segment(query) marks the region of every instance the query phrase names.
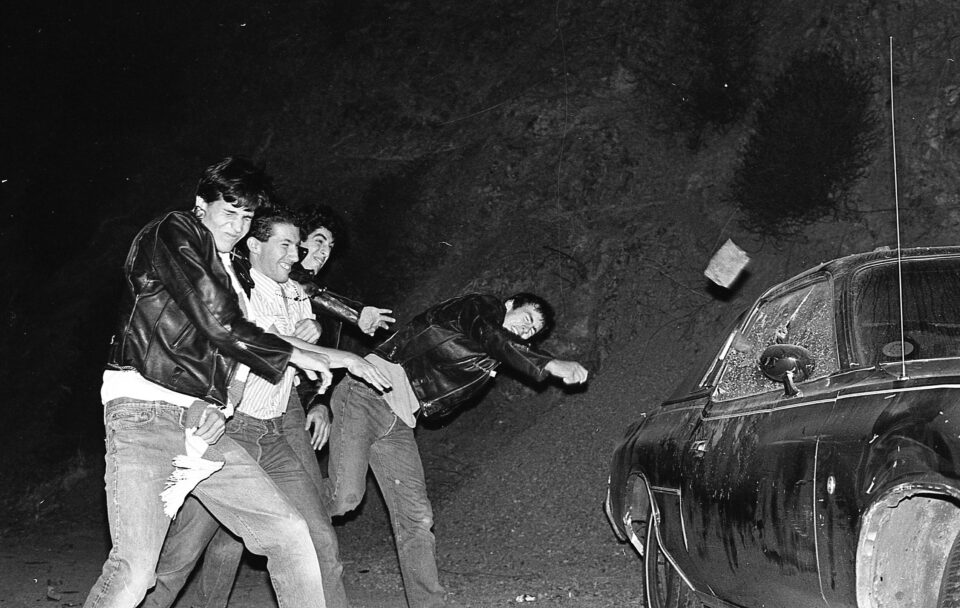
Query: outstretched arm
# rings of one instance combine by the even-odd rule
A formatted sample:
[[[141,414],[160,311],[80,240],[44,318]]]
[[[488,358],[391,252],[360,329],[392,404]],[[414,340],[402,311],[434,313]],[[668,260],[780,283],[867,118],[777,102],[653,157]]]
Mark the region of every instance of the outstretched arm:
[[[301,348],[295,345],[291,357],[290,355],[289,363],[303,370],[309,379],[314,380],[319,376],[321,380],[320,388],[318,390],[319,393],[325,392],[332,382],[332,373],[330,369],[332,366],[329,358],[323,353],[306,348]],[[304,344],[310,346],[308,343],[300,341]]]
[[[388,329],[391,323],[395,322],[391,309],[385,309],[369,306],[364,306],[332,292],[324,288],[311,294],[312,303],[335,317],[352,324],[357,325],[362,332],[368,335],[372,335],[379,329]]]
[[[291,336],[280,336],[298,349],[326,357],[330,362],[330,368],[345,368],[350,374],[363,380],[376,389],[382,391],[387,391],[392,388],[388,379],[372,364],[355,354],[341,350],[317,346]]]

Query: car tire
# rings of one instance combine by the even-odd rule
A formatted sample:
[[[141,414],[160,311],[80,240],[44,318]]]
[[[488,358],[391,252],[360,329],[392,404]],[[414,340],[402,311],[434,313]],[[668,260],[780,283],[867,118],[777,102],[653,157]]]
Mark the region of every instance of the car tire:
[[[657,537],[655,526],[655,518],[651,515],[648,519],[648,525],[645,543],[645,553],[644,566],[645,570],[644,583],[645,602],[646,608],[702,608],[703,604],[683,580],[663,552]]]
[[[937,608],[960,608],[960,534],[955,539],[946,560],[944,570],[941,579],[940,591],[938,597]]]

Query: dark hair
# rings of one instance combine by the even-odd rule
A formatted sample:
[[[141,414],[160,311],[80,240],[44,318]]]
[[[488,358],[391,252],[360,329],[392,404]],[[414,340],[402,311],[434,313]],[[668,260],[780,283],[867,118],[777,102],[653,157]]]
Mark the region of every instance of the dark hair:
[[[334,241],[339,243],[346,240],[345,230],[343,223],[330,207],[321,204],[313,206],[300,212],[301,218],[299,225],[301,233],[301,240],[305,239],[312,233],[320,228],[325,228],[330,231]]]
[[[260,207],[256,212],[252,220],[249,232],[247,236],[255,238],[262,242],[266,242],[271,236],[273,232],[273,227],[278,224],[288,224],[297,227],[300,225],[300,220],[298,215],[287,207],[273,203],[272,205]]]
[[[208,167],[199,181],[195,194],[208,203],[221,199],[239,208],[255,211],[258,207],[270,205],[273,195],[273,187],[272,178],[265,173],[262,167],[257,166],[247,159],[239,156],[232,156]]]
[[[535,294],[527,292],[520,292],[509,297],[505,301],[512,301],[513,310],[529,304],[542,315],[544,324],[541,329],[535,336],[544,334],[553,327],[555,314],[551,305],[543,298]]]

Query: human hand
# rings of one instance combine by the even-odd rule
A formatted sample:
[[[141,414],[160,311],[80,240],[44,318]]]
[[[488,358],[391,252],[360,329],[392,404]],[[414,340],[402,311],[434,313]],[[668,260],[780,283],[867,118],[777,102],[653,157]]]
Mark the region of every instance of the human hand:
[[[330,415],[325,405],[316,405],[307,412],[305,428],[310,434],[310,443],[314,450],[320,450],[328,440],[330,431]]]
[[[560,378],[564,384],[580,384],[586,382],[588,375],[588,371],[580,364],[576,362],[556,359],[550,361],[544,368],[550,375]]]
[[[390,390],[392,386],[384,374],[375,366],[366,360],[358,356],[352,354],[347,358],[345,367],[350,374],[363,380],[376,389],[382,392]]]
[[[384,309],[368,306],[361,310],[358,321],[358,327],[364,333],[371,336],[379,329],[388,329],[391,323],[395,322],[395,317],[389,316],[393,311],[390,309]]]
[[[315,343],[321,337],[321,326],[319,322],[314,319],[302,319],[297,322],[294,329],[293,336],[310,343]]]
[[[308,351],[298,347],[294,347],[289,363],[303,370],[308,379],[313,380],[321,380],[317,390],[318,394],[325,392],[332,382],[332,373],[330,369],[330,360],[326,355],[316,352]]]
[[[216,443],[221,438],[224,433],[225,427],[225,417],[222,411],[218,407],[210,406],[203,411],[193,434],[209,445]]]

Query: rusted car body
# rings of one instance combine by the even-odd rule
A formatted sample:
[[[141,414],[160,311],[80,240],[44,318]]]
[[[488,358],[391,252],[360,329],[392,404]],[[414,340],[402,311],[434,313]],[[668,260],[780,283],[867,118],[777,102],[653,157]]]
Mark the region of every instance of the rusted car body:
[[[875,252],[844,257],[821,265],[770,289],[738,321],[717,353],[665,402],[633,423],[614,453],[605,510],[619,539],[632,542],[643,558],[647,606],[832,607],[919,607],[960,605],[960,247]]]

